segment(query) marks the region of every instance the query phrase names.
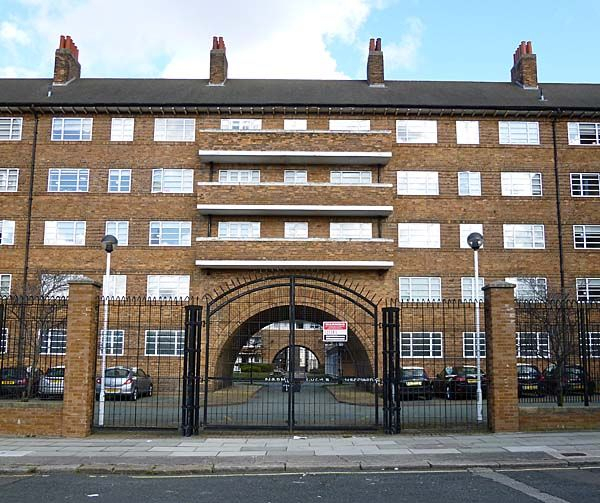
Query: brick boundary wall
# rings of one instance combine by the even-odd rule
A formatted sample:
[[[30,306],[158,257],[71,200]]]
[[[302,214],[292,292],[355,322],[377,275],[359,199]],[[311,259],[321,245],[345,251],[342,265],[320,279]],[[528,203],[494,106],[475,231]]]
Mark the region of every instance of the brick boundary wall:
[[[63,436],[63,402],[42,402],[36,401],[28,402],[12,401],[0,402],[0,434],[14,436],[35,436],[39,435],[50,436]]]
[[[532,407],[528,406],[519,408],[519,431],[526,431],[576,430],[597,430],[600,426],[600,408],[596,407],[570,407],[566,406],[560,407],[556,406],[552,408],[544,407]]]

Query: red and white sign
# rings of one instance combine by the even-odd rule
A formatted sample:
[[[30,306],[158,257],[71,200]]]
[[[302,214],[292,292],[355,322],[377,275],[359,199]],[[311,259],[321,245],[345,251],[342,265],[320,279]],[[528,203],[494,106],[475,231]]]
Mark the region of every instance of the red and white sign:
[[[348,322],[344,321],[323,321],[323,342],[347,342],[348,338]]]

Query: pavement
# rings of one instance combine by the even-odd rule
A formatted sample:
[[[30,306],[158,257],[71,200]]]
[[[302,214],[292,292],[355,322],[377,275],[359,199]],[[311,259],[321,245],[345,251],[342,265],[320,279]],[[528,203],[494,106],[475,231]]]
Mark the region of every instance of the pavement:
[[[600,429],[596,431],[539,433],[420,435],[406,434],[394,435],[328,435],[321,433],[289,435],[240,435],[208,433],[186,438],[174,434],[98,433],[83,439],[36,437],[0,437],[0,474],[53,473],[186,475],[193,474],[263,472],[318,472],[391,470],[412,471],[482,468],[486,469],[600,466]]]

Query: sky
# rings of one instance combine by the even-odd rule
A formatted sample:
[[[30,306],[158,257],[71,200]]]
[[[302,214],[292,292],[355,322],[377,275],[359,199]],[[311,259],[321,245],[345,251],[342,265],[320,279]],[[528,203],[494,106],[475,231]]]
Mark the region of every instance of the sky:
[[[587,0],[530,0],[521,2],[452,0],[0,0],[0,78],[48,78],[52,76],[54,55],[61,34],[70,35],[79,48],[82,77],[207,78],[212,35],[223,36],[226,44],[230,78],[365,79],[369,38],[382,37],[386,80],[509,81],[513,52],[521,40],[531,40],[537,57],[539,82],[577,82],[600,83],[598,24],[600,20],[600,3]]]

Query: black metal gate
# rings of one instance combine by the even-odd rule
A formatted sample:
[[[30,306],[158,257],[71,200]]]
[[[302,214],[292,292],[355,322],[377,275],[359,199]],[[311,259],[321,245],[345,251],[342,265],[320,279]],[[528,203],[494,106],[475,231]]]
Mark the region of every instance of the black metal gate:
[[[370,298],[351,287],[332,280],[303,275],[292,274],[257,278],[234,286],[211,299],[206,303],[205,322],[203,388],[199,393],[191,386],[184,386],[185,392],[193,392],[200,401],[202,427],[234,428],[329,429],[370,429],[379,426],[380,391],[378,383],[378,341],[377,304]],[[347,321],[347,342],[324,342],[323,323],[334,321]]]

